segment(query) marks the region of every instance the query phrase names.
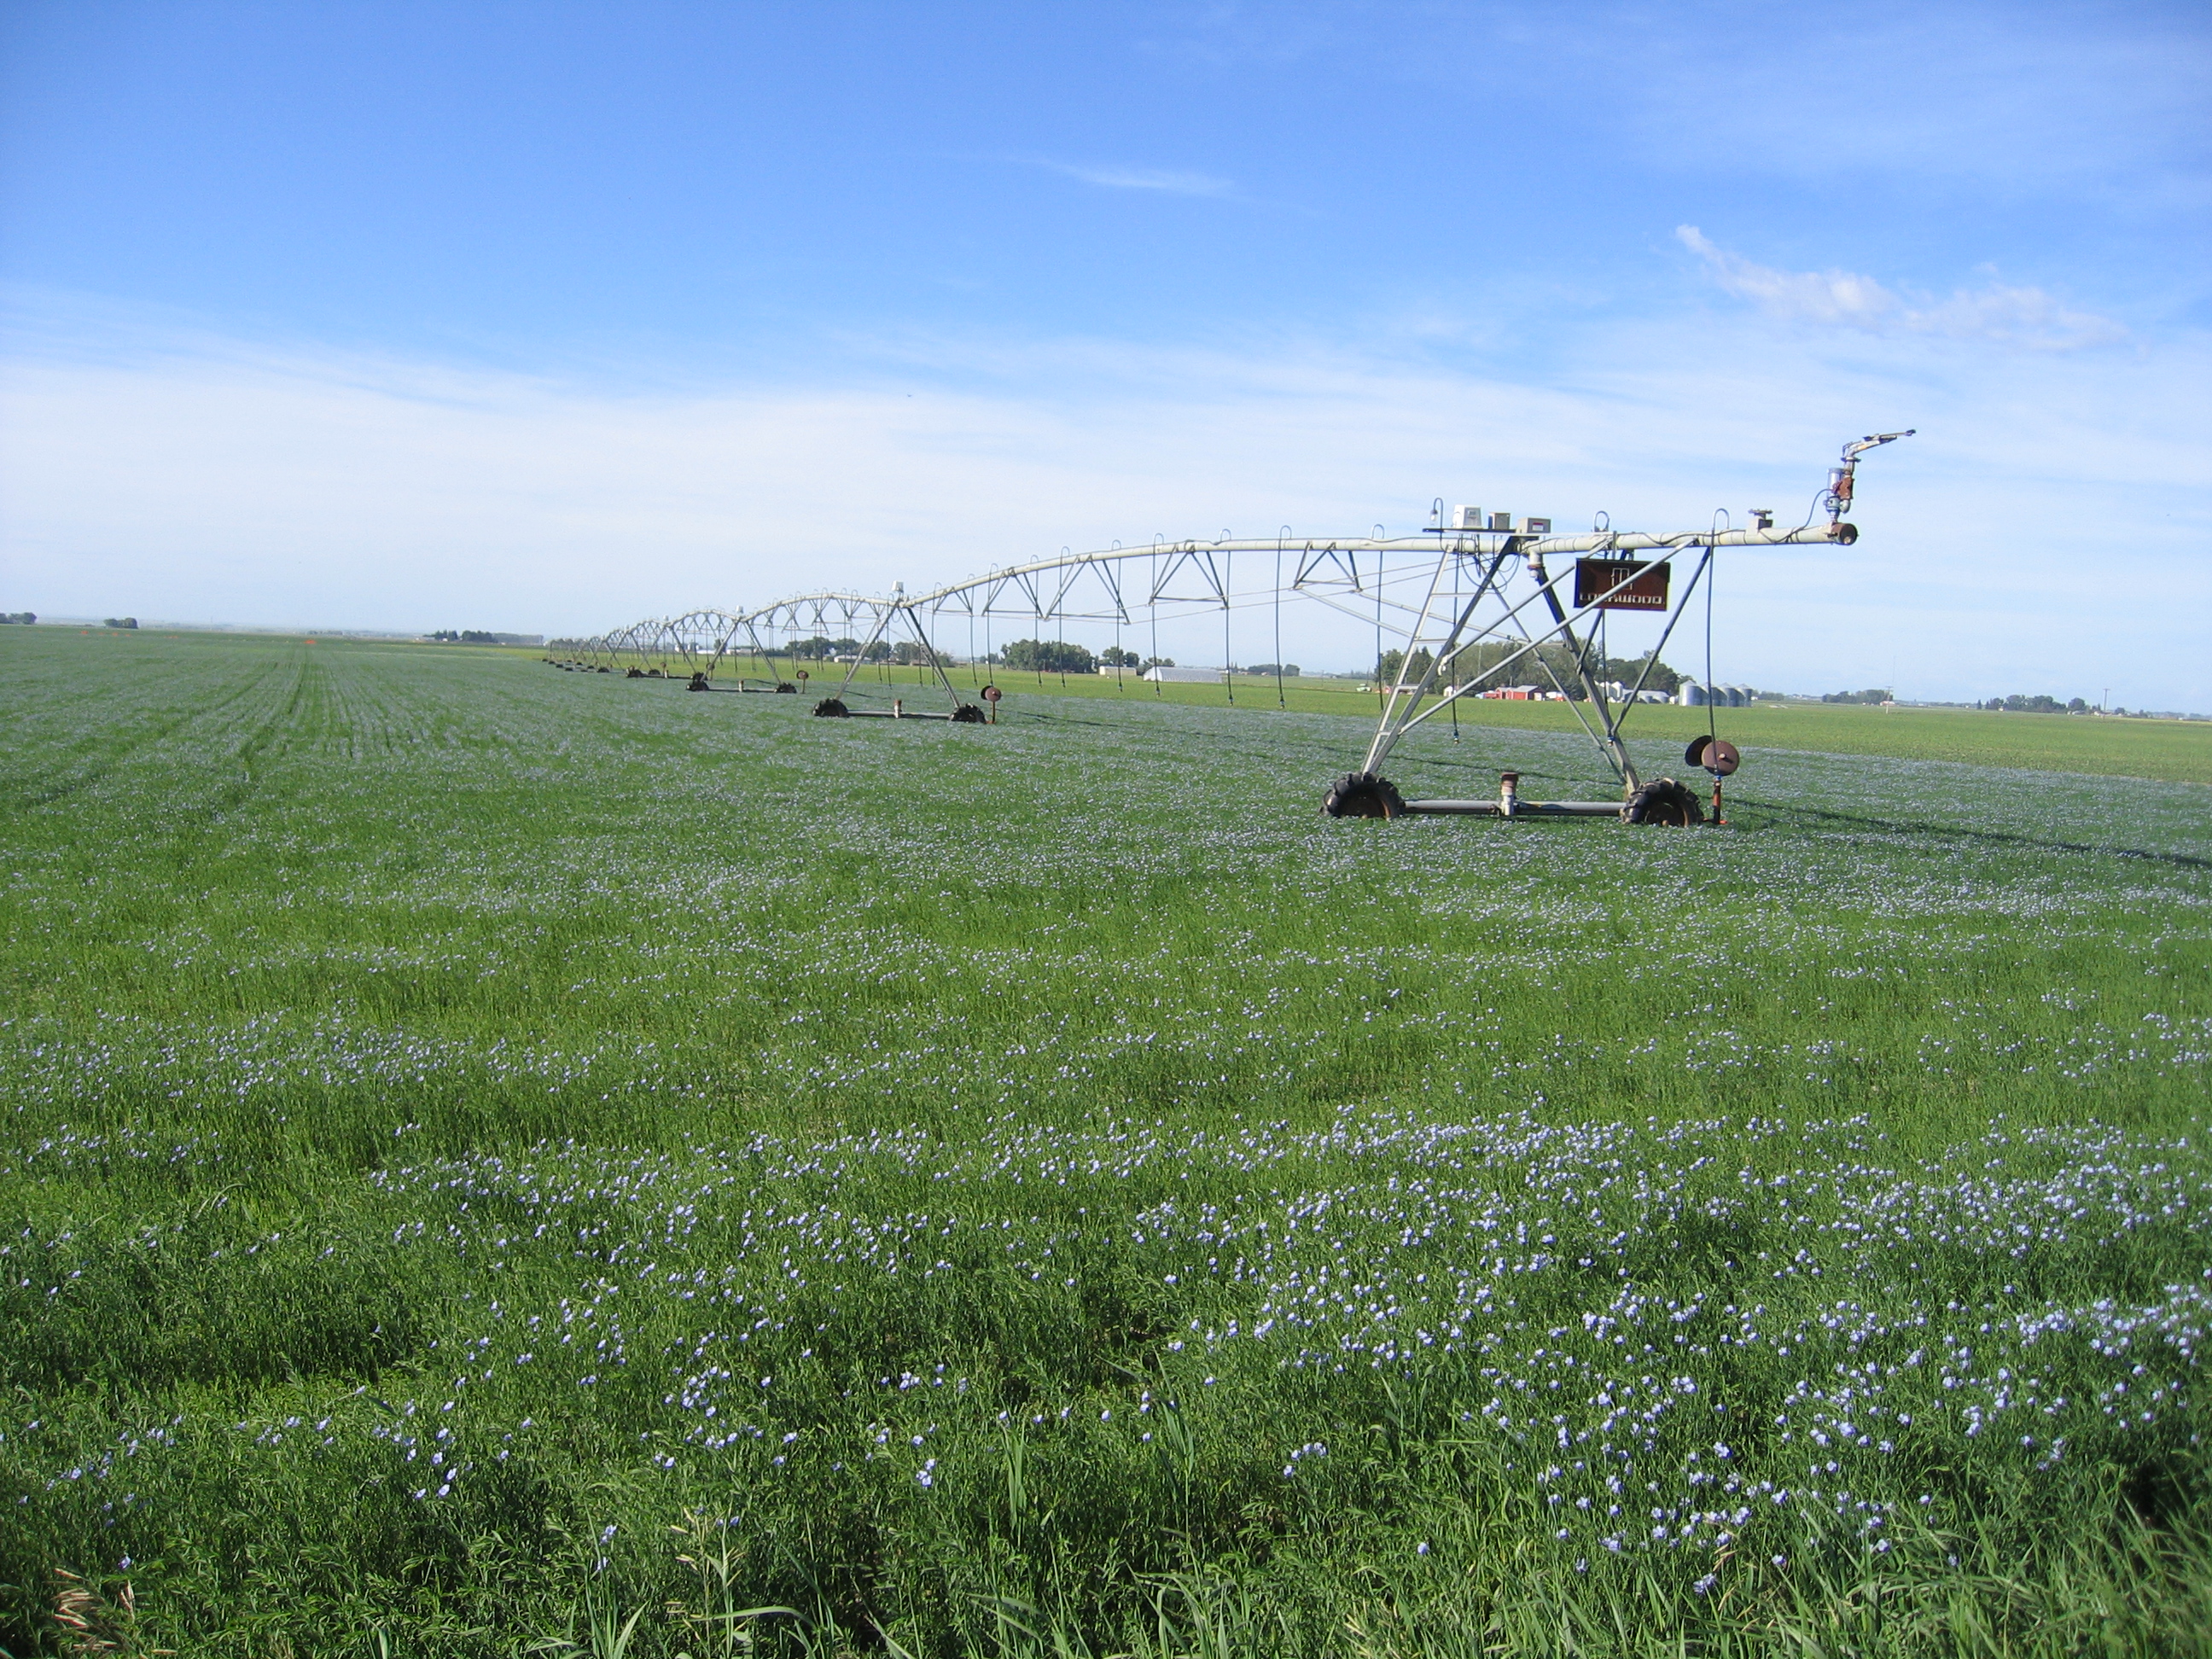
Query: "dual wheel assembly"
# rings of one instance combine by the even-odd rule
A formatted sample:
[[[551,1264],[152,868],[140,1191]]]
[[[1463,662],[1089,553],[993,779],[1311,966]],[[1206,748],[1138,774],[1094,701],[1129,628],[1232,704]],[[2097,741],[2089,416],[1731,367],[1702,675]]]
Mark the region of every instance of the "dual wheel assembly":
[[[962,702],[948,714],[928,713],[908,713],[896,704],[890,718],[940,720],[957,724],[987,724],[989,720],[982,708]],[[881,710],[855,711],[837,696],[821,699],[811,711],[817,718],[853,719],[857,712],[877,717],[884,717]]]
[[[1408,801],[1389,780],[1370,770],[1342,774],[1329,786],[1322,806],[1328,817],[1390,819],[1431,813],[1480,814],[1507,817],[1566,815],[1583,817],[1611,816],[1601,805],[1577,804],[1548,809],[1540,804],[1522,802],[1517,796],[1518,773],[1502,775],[1500,798],[1495,808],[1483,803]],[[1707,811],[1697,792],[1673,777],[1662,777],[1639,785],[1619,807],[1617,816],[1625,823],[1692,828],[1707,823]],[[1688,745],[1685,763],[1705,770],[1714,778],[1714,818],[1718,821],[1719,780],[1734,773],[1741,763],[1740,751],[1728,741],[1702,735]]]

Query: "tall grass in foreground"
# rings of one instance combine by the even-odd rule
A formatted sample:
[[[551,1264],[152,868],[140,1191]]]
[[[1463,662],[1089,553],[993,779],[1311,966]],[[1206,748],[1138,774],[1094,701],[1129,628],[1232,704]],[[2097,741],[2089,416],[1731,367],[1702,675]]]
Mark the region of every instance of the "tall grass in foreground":
[[[21,742],[0,772],[0,1647],[280,1653],[1237,1653],[2190,1651],[2208,1614],[2202,1351],[2212,1291],[2203,1128],[2211,836],[2200,789],[1753,753],[1735,834],[1638,836],[1599,826],[1322,823],[1311,803],[1357,731],[1320,716],[1093,708],[982,732],[812,722],[787,699],[706,697],[499,660],[240,641],[133,644],[149,672],[85,700],[76,642],[35,637],[0,660]],[[1476,732],[1419,763],[1577,782],[1578,751],[1539,733]]]

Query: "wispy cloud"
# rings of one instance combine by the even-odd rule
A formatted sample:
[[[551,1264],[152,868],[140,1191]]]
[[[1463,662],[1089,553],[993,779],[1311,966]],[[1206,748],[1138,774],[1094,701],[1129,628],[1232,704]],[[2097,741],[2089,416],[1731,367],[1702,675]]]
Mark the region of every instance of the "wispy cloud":
[[[1042,160],[1036,164],[1080,181],[1104,188],[1193,196],[1222,196],[1231,191],[1232,181],[1201,173],[1108,165],[1085,165]]]
[[[2127,338],[2127,330],[2111,319],[2068,307],[2042,289],[1993,283],[1942,298],[1889,288],[1875,277],[1844,270],[1794,271],[1759,264],[1717,246],[1694,226],[1678,226],[1675,236],[1702,261],[1722,289],[1785,320],[1883,334],[1911,333],[1980,339],[2042,349],[2066,350],[2116,343]]]
[[[233,339],[161,317],[96,319],[47,309],[0,331],[0,579],[12,605],[44,612],[584,632],[701,603],[759,603],[793,589],[914,587],[1069,544],[1296,527],[1297,536],[1417,527],[1434,498],[1659,530],[1710,523],[1715,506],[1808,499],[1843,436],[1910,424],[1923,431],[1862,480],[1859,546],[1737,562],[1729,575],[1717,644],[1736,676],[1761,684],[1822,688],[1893,677],[1927,696],[2110,685],[2128,706],[2212,707],[2193,623],[2212,596],[2201,562],[2212,427],[2199,389],[2212,372],[2212,341],[2161,342],[2142,353],[1928,354],[1903,334],[1838,361],[1819,339],[1778,340],[1752,316],[1625,319],[1579,345],[1565,374],[1546,382],[1481,374],[1441,355],[1284,337],[1202,350],[1111,339],[949,338],[848,353],[844,372],[800,379],[579,376]],[[1309,664],[1352,663],[1363,649],[1334,612],[1286,611],[1283,650]],[[2063,538],[2021,539],[2020,524],[2095,524],[2111,543],[2106,582],[2079,591],[2078,546]],[[2051,685],[2052,662],[2087,664],[2072,686]],[[1218,621],[1188,651],[1219,650]]]

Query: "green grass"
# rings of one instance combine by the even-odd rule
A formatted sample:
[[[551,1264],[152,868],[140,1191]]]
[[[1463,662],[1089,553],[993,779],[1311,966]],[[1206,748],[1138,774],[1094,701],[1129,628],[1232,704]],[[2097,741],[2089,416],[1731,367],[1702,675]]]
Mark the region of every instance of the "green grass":
[[[0,634],[9,743],[0,759],[0,1649],[64,1651],[52,1611],[80,1575],[79,1616],[180,1653],[718,1652],[1312,1654],[2199,1651],[2212,1622],[2201,1353],[2212,1310],[2202,1101],[2212,1059],[2212,827],[2195,782],[2118,777],[2124,751],[2042,773],[1747,740],[1728,832],[1320,817],[1318,791],[1362,749],[1366,722],[1334,713],[1015,694],[997,728],[810,720],[806,698],[701,696],[489,652],[21,629]],[[1547,793],[1594,783],[1579,735],[1471,722],[1414,739],[1394,772],[1466,793],[1510,763]],[[2120,746],[2134,724],[1956,715],[1960,730],[2075,727]],[[1933,744],[1893,712],[1804,716]]]
[[[1764,701],[1742,708],[1714,710],[1711,721],[1745,749],[1814,751],[1957,762],[1982,766],[2212,784],[2212,721],[2036,714]],[[1239,678],[1234,684],[1143,684],[1133,676],[1044,676],[960,667],[951,673],[964,691],[994,672],[1010,708],[1040,696],[1074,696],[1223,708],[1267,711],[1331,714],[1371,721],[1382,706],[1376,695],[1345,680],[1285,679],[1279,704],[1276,681]],[[1576,711],[1565,705],[1468,698],[1459,703],[1461,726],[1579,733]],[[1647,738],[1681,744],[1709,729],[1707,711],[1668,705],[1643,705],[1630,712],[1623,729]],[[860,678],[860,686],[878,696],[902,693],[931,708],[925,669],[868,667]],[[747,659],[724,665],[723,675],[768,673],[768,664]],[[832,688],[845,670],[818,666],[813,672]]]

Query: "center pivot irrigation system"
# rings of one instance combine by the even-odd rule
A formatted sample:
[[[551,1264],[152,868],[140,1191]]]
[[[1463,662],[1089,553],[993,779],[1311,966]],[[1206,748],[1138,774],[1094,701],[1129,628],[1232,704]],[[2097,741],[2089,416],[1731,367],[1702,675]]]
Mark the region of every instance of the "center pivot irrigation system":
[[[1848,442],[1803,525],[1779,530],[1764,508],[1735,528],[1723,510],[1707,528],[1662,535],[1613,528],[1604,516],[1589,533],[1554,535],[1549,520],[1435,504],[1431,524],[1415,537],[1293,538],[1168,542],[1054,556],[910,595],[900,583],[888,597],[830,592],[796,595],[751,611],[706,610],[643,622],[580,643],[559,667],[686,681],[690,690],[796,694],[810,676],[794,647],[842,634],[842,683],[813,708],[817,716],[984,723],[992,718],[955,683],[949,633],[965,627],[967,667],[992,659],[994,623],[1018,617],[1037,631],[1076,623],[1112,626],[1115,661],[1133,662],[1123,637],[1148,638],[1157,659],[1159,624],[1219,612],[1224,663],[1233,663],[1232,615],[1272,609],[1278,702],[1282,702],[1281,617],[1285,602],[1319,604],[1373,630],[1381,717],[1359,766],[1330,785],[1322,805],[1330,816],[1392,818],[1416,814],[1611,818],[1683,826],[1706,821],[1698,794],[1674,778],[1644,779],[1625,744],[1621,729],[1701,584],[1705,596],[1709,653],[1713,560],[1718,548],[1855,544],[1858,532],[1847,520],[1859,458],[1910,431],[1875,434]],[[1406,799],[1382,771],[1395,750],[1415,729],[1516,672],[1544,677],[1570,704],[1621,790],[1613,801],[1537,801],[1520,795],[1517,772],[1502,772],[1497,799]],[[1633,687],[1607,686],[1598,648],[1607,612],[1662,613],[1668,618]],[[866,707],[863,669],[895,647],[945,695],[944,709]],[[1719,817],[1720,783],[1741,758],[1709,724],[1684,761],[1712,775],[1712,816]],[[716,684],[717,669],[741,655],[765,664],[770,677]],[[996,712],[997,687],[981,684],[975,692]],[[1236,701],[1236,670],[1223,670],[1229,702]],[[1690,573],[1678,587],[1670,580],[1678,562]],[[1390,645],[1398,649],[1396,671],[1383,668]]]

